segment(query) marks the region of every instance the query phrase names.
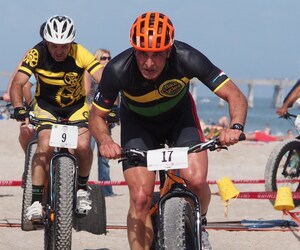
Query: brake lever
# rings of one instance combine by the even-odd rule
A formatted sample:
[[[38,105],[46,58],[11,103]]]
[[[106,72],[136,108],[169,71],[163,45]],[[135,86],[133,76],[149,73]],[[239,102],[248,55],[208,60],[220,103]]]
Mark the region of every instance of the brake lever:
[[[118,163],[128,160],[127,158],[122,158],[118,160]]]

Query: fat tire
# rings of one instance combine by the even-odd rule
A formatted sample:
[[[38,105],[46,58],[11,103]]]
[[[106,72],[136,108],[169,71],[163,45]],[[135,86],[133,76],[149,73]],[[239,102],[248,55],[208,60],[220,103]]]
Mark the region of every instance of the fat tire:
[[[33,223],[27,218],[26,213],[27,208],[31,205],[32,201],[32,184],[31,169],[31,165],[32,159],[36,149],[37,144],[37,140],[33,140],[28,144],[25,156],[24,170],[22,178],[23,192],[22,206],[21,217],[21,229],[24,231],[31,231],[37,229],[37,228],[34,223]]]
[[[75,215],[74,214],[73,224],[73,228],[77,231],[86,231],[97,235],[106,234],[107,232],[107,227],[106,208],[105,197],[103,193],[102,189],[100,185],[92,184],[88,186],[88,191],[90,194],[90,198],[92,202],[92,208],[88,213],[87,215],[83,217],[79,217]]]
[[[73,211],[74,189],[74,180],[75,166],[74,161],[70,157],[64,156],[59,156],[56,161],[56,165],[57,167],[55,177],[55,208],[54,231],[55,249],[60,250],[71,250],[72,238],[72,229]]]
[[[183,197],[173,197],[167,200],[166,200],[162,207],[162,215],[160,219],[160,225],[158,234],[160,247],[159,249],[165,249],[188,250],[192,250],[196,249],[195,242],[195,218],[191,204]]]
[[[291,139],[293,140],[287,140],[280,143],[273,149],[271,153],[267,162],[264,176],[265,180],[265,190],[268,191],[277,191],[278,187],[280,187],[280,184],[276,182],[281,179],[282,180],[286,178],[284,176],[280,174],[282,169],[282,165],[285,160],[284,158],[288,152],[292,150],[296,150],[296,152],[300,152],[300,141],[296,139]],[[292,187],[292,191],[299,191],[300,189],[300,182],[296,182]],[[300,205],[300,200],[294,200],[295,207]],[[274,205],[275,201],[274,199],[270,199],[270,202]],[[299,172],[300,163],[298,158],[298,163],[297,167]],[[299,180],[300,177],[298,175],[297,179]],[[282,184],[282,185],[286,185],[287,184]]]

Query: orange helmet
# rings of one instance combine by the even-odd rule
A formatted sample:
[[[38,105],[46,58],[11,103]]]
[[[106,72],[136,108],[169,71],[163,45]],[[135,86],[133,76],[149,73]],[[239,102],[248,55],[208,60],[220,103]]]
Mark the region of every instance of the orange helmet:
[[[141,15],[136,19],[131,28],[130,33],[130,42],[133,47],[138,50],[144,51],[155,52],[163,51],[169,48],[173,45],[174,41],[174,27],[171,21],[168,17],[161,13],[155,12],[148,12]]]

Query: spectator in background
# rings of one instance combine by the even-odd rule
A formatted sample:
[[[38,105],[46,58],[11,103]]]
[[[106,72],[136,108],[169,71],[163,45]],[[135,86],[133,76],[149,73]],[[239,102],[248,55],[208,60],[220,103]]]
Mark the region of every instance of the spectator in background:
[[[282,141],[289,138],[293,138],[294,136],[292,130],[289,129],[286,135],[278,136],[272,135],[265,130],[266,131],[257,130],[253,132],[255,133],[245,133],[246,139],[246,140],[253,141],[267,142],[278,141]]]
[[[209,125],[204,125],[204,127],[203,132],[206,139],[209,140],[220,135],[220,132],[222,129],[229,128],[230,124],[227,116],[221,116],[218,120],[218,124],[212,123]]]
[[[100,154],[99,150],[99,146],[97,143],[98,167],[98,181],[111,181],[110,176],[110,170],[109,161],[107,158],[103,158]],[[86,92],[88,99],[88,103],[90,107],[93,101],[94,96],[99,83],[97,82],[86,72],[85,75],[85,86]],[[111,54],[109,50],[105,49],[98,49],[95,53],[94,55],[99,62],[103,65],[106,66],[106,65],[111,59]],[[106,197],[113,196],[114,196],[114,192],[113,191],[112,186],[102,186],[103,193]],[[95,146],[95,141],[93,137],[92,137],[91,141],[92,147],[93,150]],[[112,127],[113,129],[114,124],[110,124],[110,134],[111,132]]]

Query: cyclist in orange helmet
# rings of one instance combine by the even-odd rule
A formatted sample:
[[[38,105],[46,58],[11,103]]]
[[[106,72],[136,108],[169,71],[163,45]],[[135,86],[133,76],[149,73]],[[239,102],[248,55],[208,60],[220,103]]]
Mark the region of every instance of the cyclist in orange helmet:
[[[229,77],[198,50],[183,42],[174,40],[174,27],[170,19],[165,14],[154,12],[148,12],[139,16],[133,24],[130,33],[130,42],[132,47],[120,53],[107,64],[93,102],[90,118],[89,129],[100,145],[100,152],[103,157],[114,159],[120,158],[122,149],[138,148],[144,150],[159,149],[167,140],[174,146],[192,146],[205,140],[200,125],[194,101],[189,91],[189,84],[191,79],[196,77],[214,93],[228,102],[230,118],[230,127],[222,129],[220,133],[220,140],[223,145],[232,145],[238,142],[245,123],[247,110],[247,99]],[[155,182],[155,173],[147,170],[145,161],[135,164],[128,162],[122,162],[124,177],[128,184],[130,197],[130,207],[128,212],[127,223],[128,238],[131,249],[150,249],[153,236],[152,224],[149,214]],[[202,216],[204,222],[211,197],[211,192],[207,182],[208,160],[206,151],[188,155],[189,168],[182,170],[182,176],[188,181],[188,185],[201,201]],[[121,95],[120,115],[121,131],[121,146],[113,140],[109,133],[105,119],[120,91]],[[207,232],[203,232],[203,249],[211,249]]]

